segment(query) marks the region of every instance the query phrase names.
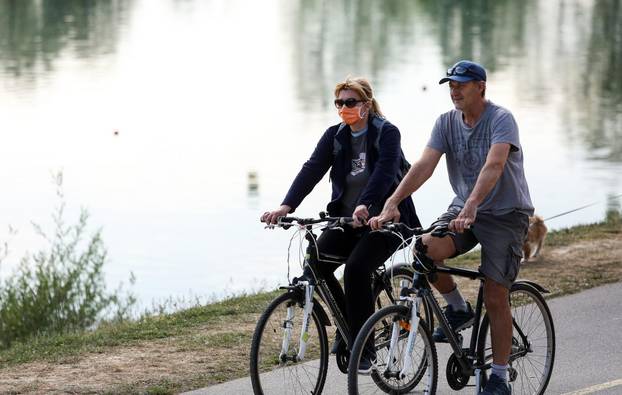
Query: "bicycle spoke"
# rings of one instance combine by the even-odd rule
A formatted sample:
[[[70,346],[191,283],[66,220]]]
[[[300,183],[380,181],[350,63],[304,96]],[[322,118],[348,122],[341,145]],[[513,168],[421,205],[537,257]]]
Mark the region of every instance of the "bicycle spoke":
[[[552,370],[554,355],[554,335],[551,317],[545,302],[539,293],[532,287],[522,284],[517,284],[510,292],[511,313],[514,321],[512,346],[511,365],[517,375],[512,383],[513,393],[531,395],[542,395],[547,386]],[[479,338],[486,343],[479,346],[478,355],[487,363],[492,360],[489,328],[488,321],[485,329],[486,338]]]
[[[328,350],[325,330],[314,313],[310,316],[304,361],[293,361],[299,355],[303,317],[303,309],[299,303],[294,303],[296,298],[293,294],[283,294],[272,302],[260,319],[251,346],[251,379],[255,392],[262,392],[266,394],[288,393],[307,394],[320,391],[324,383],[328,361]],[[282,361],[279,357],[286,345],[286,361]],[[294,309],[293,317],[288,316],[288,307]],[[291,334],[287,336],[285,328],[286,322]],[[289,343],[285,340],[290,336]]]

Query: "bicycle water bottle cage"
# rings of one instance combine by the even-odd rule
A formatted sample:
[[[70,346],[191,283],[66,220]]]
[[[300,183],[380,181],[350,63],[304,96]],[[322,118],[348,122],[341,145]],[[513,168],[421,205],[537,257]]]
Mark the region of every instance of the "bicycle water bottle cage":
[[[426,274],[433,270],[435,266],[433,260],[426,255],[427,251],[427,245],[423,244],[422,239],[418,238],[415,244],[415,251],[416,249],[415,258],[413,264],[414,270],[420,273]]]

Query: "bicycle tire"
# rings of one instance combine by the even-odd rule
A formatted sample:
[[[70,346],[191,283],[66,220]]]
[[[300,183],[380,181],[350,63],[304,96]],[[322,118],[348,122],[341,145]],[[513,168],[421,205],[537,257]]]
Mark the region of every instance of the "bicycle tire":
[[[509,364],[510,364],[509,379],[515,393],[537,395],[544,394],[549,382],[553,369],[555,354],[555,332],[552,316],[544,298],[536,288],[526,283],[515,283],[510,290],[509,297],[513,320],[512,353]],[[479,331],[477,354],[478,360],[487,363],[492,363],[491,347],[489,329],[489,316],[485,314]],[[527,336],[529,347],[525,346],[516,326]],[[524,356],[517,356],[520,351],[528,351]],[[486,376],[482,382],[486,383]]]
[[[273,300],[262,314],[257,324],[252,341],[250,355],[250,374],[254,395],[291,394],[321,394],[326,378],[328,363],[328,341],[325,327],[322,323],[318,311],[319,306],[314,306],[309,323],[307,346],[304,362],[295,362],[291,360],[283,362],[280,357],[284,336],[284,329],[288,307],[294,307],[294,312],[292,334],[288,349],[287,356],[291,357],[298,354],[303,312],[304,298],[299,292],[291,291],[279,296]]]
[[[367,320],[356,339],[352,352],[348,372],[348,394],[353,395],[383,393],[400,394],[411,392],[418,384],[426,393],[435,394],[438,377],[438,359],[435,345],[427,326],[421,319],[419,323],[417,336],[413,351],[417,355],[421,356],[415,359],[424,364],[428,379],[422,383],[420,379],[415,381],[419,368],[407,376],[407,380],[402,380],[397,377],[387,377],[392,373],[382,369],[387,366],[388,348],[392,332],[393,322],[403,322],[403,333],[397,343],[396,367],[393,371],[394,375],[402,369],[404,363],[403,358],[408,335],[408,324],[410,320],[410,308],[400,305],[391,305],[376,312]],[[373,334],[377,356],[375,367],[370,376],[366,376],[358,374],[358,367],[364,350],[368,340]]]

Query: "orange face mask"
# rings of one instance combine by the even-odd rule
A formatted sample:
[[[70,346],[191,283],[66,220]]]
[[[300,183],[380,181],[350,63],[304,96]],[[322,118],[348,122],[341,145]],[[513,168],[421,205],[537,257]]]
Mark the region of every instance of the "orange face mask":
[[[344,105],[338,112],[344,123],[349,125],[353,125],[364,117],[364,115],[361,115],[361,111],[362,107],[357,107],[349,108]]]

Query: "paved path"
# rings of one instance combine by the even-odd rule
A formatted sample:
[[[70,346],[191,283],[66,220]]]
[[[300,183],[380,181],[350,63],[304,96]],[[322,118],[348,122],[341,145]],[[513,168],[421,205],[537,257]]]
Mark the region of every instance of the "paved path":
[[[556,355],[553,375],[546,394],[581,395],[607,395],[622,394],[622,282],[592,289],[576,294],[549,300],[548,303],[553,315],[556,332]],[[249,377],[186,393],[190,395],[208,395],[253,394]],[[340,395],[346,393],[346,377],[338,371],[334,359],[330,357],[328,378],[323,395]],[[454,392],[447,386],[444,372],[450,348],[447,344],[438,345],[440,372],[438,394],[472,394],[472,388],[467,388],[459,392]]]

